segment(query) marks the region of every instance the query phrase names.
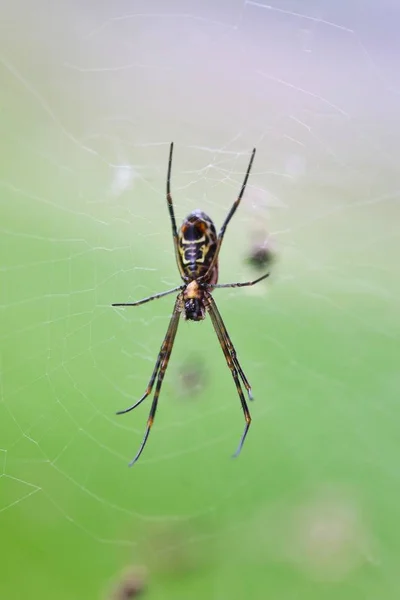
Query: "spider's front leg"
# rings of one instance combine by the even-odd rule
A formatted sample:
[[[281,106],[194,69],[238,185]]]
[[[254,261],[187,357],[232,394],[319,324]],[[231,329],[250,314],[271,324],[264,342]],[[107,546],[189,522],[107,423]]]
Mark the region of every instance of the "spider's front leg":
[[[146,430],[141,444],[138,451],[135,456],[129,464],[130,467],[138,460],[144,448],[150,433],[151,428],[153,424],[157,408],[159,396],[164,376],[167,368],[178,326],[182,304],[182,296],[179,294],[175,303],[172,315],[166,335],[161,346],[153,372],[145,392],[141,398],[133,405],[123,410],[117,412],[117,414],[124,414],[131,411],[144,401],[151,394],[155,380],[157,379],[155,392],[147,422]]]
[[[251,416],[240,382],[240,378],[248,392],[249,400],[253,399],[251,388],[249,383],[241,367],[237,357],[236,352],[222,319],[215,302],[211,294],[207,294],[207,308],[209,313],[220,344],[226,359],[227,364],[232,374],[241,403],[245,419],[245,426],[237,450],[232,457],[237,457],[240,453],[247,435],[251,422]]]

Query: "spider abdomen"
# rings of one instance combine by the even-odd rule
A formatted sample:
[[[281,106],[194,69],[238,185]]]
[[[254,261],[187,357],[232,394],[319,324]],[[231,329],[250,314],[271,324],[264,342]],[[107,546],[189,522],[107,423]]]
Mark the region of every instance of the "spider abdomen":
[[[217,245],[217,236],[214,224],[210,218],[203,212],[199,210],[195,210],[186,217],[181,226],[178,233],[178,240],[179,258],[185,276],[192,280],[196,279],[206,274],[214,257]],[[210,283],[217,283],[217,267],[212,270]]]

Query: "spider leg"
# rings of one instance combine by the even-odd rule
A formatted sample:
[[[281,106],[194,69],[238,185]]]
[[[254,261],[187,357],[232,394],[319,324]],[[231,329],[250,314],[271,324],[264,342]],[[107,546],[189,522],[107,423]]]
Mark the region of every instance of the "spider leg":
[[[232,374],[242,406],[245,420],[245,426],[237,449],[233,456],[234,457],[238,456],[242,448],[248,432],[251,422],[251,416],[240,383],[239,376],[248,391],[249,398],[252,399],[251,388],[249,383],[238,361],[234,347],[231,341],[215,302],[211,295],[207,293],[207,307],[215,330],[220,344],[225,356],[227,364]]]
[[[213,284],[215,285],[210,284],[211,289],[218,288],[232,288],[241,287],[252,286],[261,281],[269,277],[270,273],[269,272],[253,281],[235,283],[221,284]]]
[[[251,387],[245,375],[237,357],[236,351],[232,343],[220,313],[214,300],[212,296],[210,295],[211,302],[212,304],[215,317],[218,322],[219,326],[221,332],[224,337],[225,342],[235,366],[242,381],[247,391],[249,400],[251,401],[254,399]]]
[[[173,313],[167,332],[160,349],[154,369],[145,392],[141,398],[135,403],[131,406],[125,409],[121,410],[116,413],[118,415],[125,414],[131,411],[141,404],[150,394],[151,392],[160,367],[161,362],[165,354],[166,349],[172,322],[173,322],[174,315],[178,305],[178,299],[174,307]]]
[[[181,285],[172,289],[150,296],[138,301],[131,303],[114,303],[110,306],[117,307],[137,306],[153,300],[156,299],[163,297],[170,294],[182,289],[182,285]]]
[[[218,260],[219,253],[222,243],[225,232],[228,225],[230,221],[237,209],[240,203],[244,193],[250,173],[256,152],[256,148],[254,148],[251,155],[248,167],[246,172],[245,177],[238,196],[231,208],[229,212],[222,225],[218,235],[217,244],[214,256],[206,273],[203,278],[207,281],[207,277],[212,271]]]
[[[170,185],[172,164],[173,148],[174,145],[171,141],[170,148],[169,159],[168,164],[167,179],[166,194],[172,229],[172,233],[174,238],[174,241],[177,240],[177,230],[172,199],[170,191]]]
[[[157,377],[156,387],[147,422],[145,433],[139,449],[134,458],[130,461],[129,466],[132,466],[139,458],[145,446],[150,433],[151,428],[153,424],[157,408],[159,395],[164,377],[170,357],[180,318],[180,312],[181,296],[179,295],[175,304],[173,312],[168,329],[159,353],[155,367],[145,393],[139,401],[134,405],[123,411],[117,414],[122,414],[134,409],[137,406],[151,393],[156,377]]]
[[[250,173],[254,159],[256,151],[256,149],[254,148],[251,155],[250,160],[245,176],[238,198],[236,199],[231,208],[221,228],[218,236],[219,240],[219,246],[221,245],[224,234],[226,229],[229,222],[233,216],[239,205],[244,193]]]
[[[161,361],[164,353],[163,349],[165,341],[160,350],[154,369],[147,387],[143,395],[136,403],[125,409],[116,412],[117,415],[125,414],[131,411],[141,404],[150,394],[152,390],[156,377],[158,373]]]
[[[178,240],[178,236],[173,204],[170,188],[171,175],[173,150],[174,145],[171,141],[170,149],[167,174],[166,195],[171,224],[175,254],[177,264],[181,277],[184,279],[185,273],[179,258]]]

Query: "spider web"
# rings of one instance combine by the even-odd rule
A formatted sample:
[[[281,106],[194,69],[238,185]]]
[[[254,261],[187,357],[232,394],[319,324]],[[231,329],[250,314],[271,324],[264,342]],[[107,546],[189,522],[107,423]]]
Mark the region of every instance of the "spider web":
[[[399,8],[397,2],[251,1],[149,1],[104,3],[13,3],[2,10],[0,54],[2,242],[2,369],[0,407],[0,514],[3,548],[0,597],[68,598],[125,597],[144,584],[151,598],[266,598],[265,589],[275,598],[397,598],[397,533],[399,388],[398,349],[399,242],[398,107]],[[214,295],[256,398],[250,407],[254,419],[240,459],[230,460],[244,426],[240,403],[210,322],[180,324],[151,436],[139,463],[131,470],[126,467],[141,442],[151,400],[129,415],[117,417],[114,412],[133,403],[144,392],[171,315],[173,296],[127,310],[111,309],[110,303],[133,301],[179,284],[164,193],[169,142],[175,141],[172,188],[178,222],[195,208],[202,208],[220,226],[239,190],[252,148],[258,148],[247,192],[226,234],[220,258],[220,282],[246,281],[260,274],[246,260],[263,243],[275,253],[271,279],[252,288],[217,290]]]

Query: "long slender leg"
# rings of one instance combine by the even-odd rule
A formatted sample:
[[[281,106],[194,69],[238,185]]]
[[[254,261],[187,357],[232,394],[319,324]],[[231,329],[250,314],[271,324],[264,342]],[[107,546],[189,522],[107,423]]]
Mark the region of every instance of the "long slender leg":
[[[219,327],[221,332],[224,337],[226,345],[230,353],[232,359],[240,377],[247,391],[249,400],[252,401],[254,398],[252,392],[251,386],[246,377],[237,357],[236,351],[232,343],[229,335],[227,331],[221,315],[213,297],[209,294],[209,301],[214,310],[215,317],[218,321]]]
[[[179,305],[181,301],[180,295],[175,305],[174,310],[167,333],[160,351],[158,359],[150,381],[144,397],[133,406],[132,409],[140,403],[150,393],[154,383],[155,378],[157,377],[156,387],[147,422],[145,433],[141,444],[138,451],[129,464],[130,467],[138,460],[145,446],[150,433],[151,428],[153,424],[157,408],[159,395],[164,377],[170,357],[180,318],[180,309]]]
[[[240,203],[244,193],[250,173],[256,152],[256,148],[254,148],[251,155],[250,160],[240,192],[237,198],[233,204],[228,214],[223,223],[218,235],[217,245],[213,259],[211,262],[207,272],[203,279],[207,280],[207,275],[209,275],[214,267],[218,260],[219,253],[227,226],[237,209]]]
[[[166,363],[164,367],[164,362],[159,372],[154,396],[151,407],[144,436],[140,446],[134,458],[130,461],[129,466],[133,466],[137,461],[142,453],[148,439],[154,420],[158,404],[158,400],[160,391],[166,368],[167,367],[172,348],[171,346],[167,355],[166,356]]]
[[[233,456],[234,457],[238,456],[242,448],[248,432],[251,422],[251,417],[239,380],[237,367],[239,366],[242,379],[250,387],[238,362],[235,351],[217,308],[215,303],[211,295],[208,295],[208,308],[211,319],[222,349],[224,353],[228,366],[231,371],[241,403],[245,419],[245,426],[237,449]]]
[[[255,147],[252,152],[249,164],[246,173],[239,195],[235,202],[233,204],[221,228],[218,236],[219,240],[219,245],[221,245],[224,234],[228,224],[235,212],[239,205],[244,193],[250,173],[255,155],[256,151]]]
[[[117,307],[137,306],[153,300],[156,299],[163,297],[170,294],[182,289],[182,285],[181,285],[167,291],[163,292],[150,296],[138,301],[131,303],[114,303],[110,306]]]
[[[169,159],[168,164],[167,179],[166,194],[171,223],[174,240],[177,240],[177,230],[172,199],[170,191],[170,185],[172,164],[173,148],[174,144],[171,141],[170,148]]]
[[[145,392],[141,398],[137,402],[125,409],[116,412],[117,415],[125,414],[131,411],[141,404],[149,395],[151,393],[156,377],[158,373],[161,362],[164,352],[163,348],[164,348],[165,341],[164,341],[160,351],[152,374],[147,387],[146,388]]]
[[[145,392],[141,398],[135,403],[129,407],[125,409],[121,410],[116,413],[118,415],[127,413],[131,411],[143,402],[145,399],[151,392],[160,367],[161,362],[165,354],[167,345],[171,332],[174,322],[174,317],[179,305],[180,301],[180,297],[179,295],[175,303],[171,319],[164,339],[160,349],[154,369]]]
[[[170,151],[168,165],[167,177],[166,194],[168,207],[171,223],[173,239],[176,260],[179,271],[182,278],[184,278],[185,273],[182,267],[179,255],[178,242],[178,236],[174,211],[172,198],[170,190],[170,185],[172,164],[173,148],[173,141],[170,146]]]
[[[270,273],[268,272],[262,276],[257,279],[252,281],[236,283],[220,284],[210,285],[211,288],[232,288],[241,287],[252,286],[261,281],[269,277]]]

